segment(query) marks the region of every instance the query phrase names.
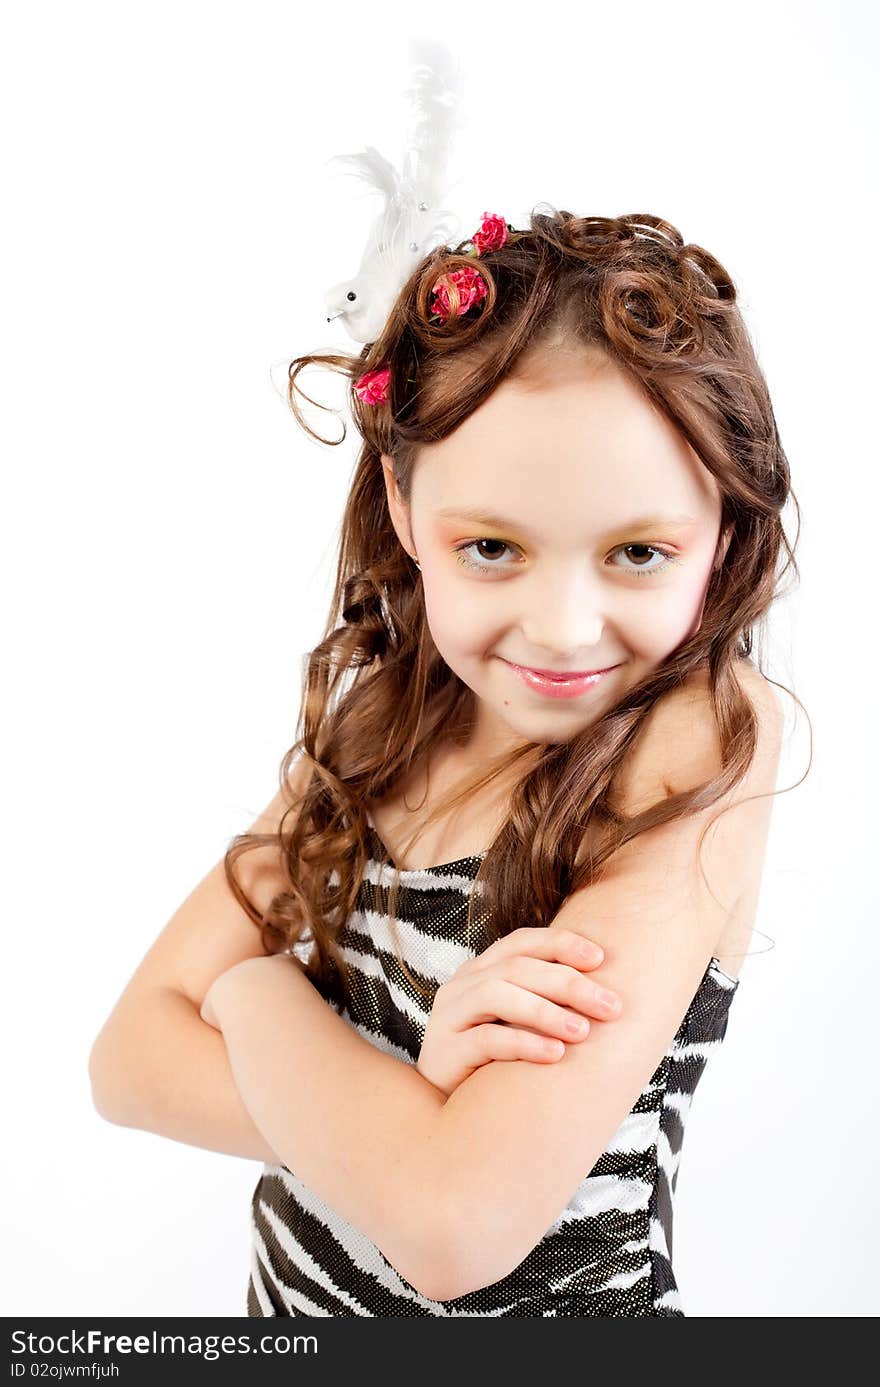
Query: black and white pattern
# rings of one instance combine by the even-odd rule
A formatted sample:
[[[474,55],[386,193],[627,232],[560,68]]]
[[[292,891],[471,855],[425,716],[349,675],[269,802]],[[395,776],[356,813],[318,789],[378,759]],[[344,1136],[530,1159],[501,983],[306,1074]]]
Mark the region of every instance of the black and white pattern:
[[[490,1286],[446,1301],[429,1300],[404,1280],[368,1238],[323,1202],[285,1166],[265,1165],[251,1202],[252,1251],[246,1310],[249,1316],[678,1316],[685,1316],[671,1264],[673,1200],[687,1112],[707,1058],[725,1035],[730,1004],[738,984],[713,957],[670,1048],[617,1133],[545,1236],[510,1274]],[[399,954],[430,996],[468,959],[486,948],[485,920],[475,906],[472,941],[466,938],[468,894],[480,891],[478,855],[419,871],[401,871],[397,917],[387,921],[388,888],[395,872],[375,828],[370,824],[371,853],[355,906],[339,940],[352,974],[352,1003],[340,1013],[366,1040],[406,1062],[416,1063],[432,1002],[414,990],[396,959]]]

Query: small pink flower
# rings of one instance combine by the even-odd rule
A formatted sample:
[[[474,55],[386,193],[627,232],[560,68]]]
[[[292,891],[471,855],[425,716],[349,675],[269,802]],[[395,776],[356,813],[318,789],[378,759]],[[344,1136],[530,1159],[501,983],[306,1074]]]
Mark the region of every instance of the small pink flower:
[[[450,317],[451,309],[447,281],[451,281],[457,288],[460,296],[459,317],[463,316],[469,309],[483,300],[488,292],[485,281],[479,271],[469,265],[453,271],[442,280],[438,280],[433,289],[434,299],[431,306],[432,312],[438,314],[442,323]]]
[[[370,405],[385,403],[388,397],[391,373],[389,367],[383,367],[365,373],[354,386],[354,390],[363,403]]]
[[[505,220],[501,215],[484,212],[482,216],[481,226],[471,240],[479,255],[488,250],[500,249],[508,239],[508,228]]]

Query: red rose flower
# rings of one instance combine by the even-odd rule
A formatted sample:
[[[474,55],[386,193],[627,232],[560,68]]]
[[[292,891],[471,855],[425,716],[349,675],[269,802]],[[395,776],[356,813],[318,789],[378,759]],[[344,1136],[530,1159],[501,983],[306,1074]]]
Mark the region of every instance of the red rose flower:
[[[391,372],[389,368],[383,367],[365,373],[354,386],[354,390],[363,403],[370,405],[385,403],[388,397]]]
[[[480,229],[473,236],[472,241],[479,255],[488,250],[495,250],[501,248],[508,238],[508,229],[505,219],[500,215],[483,212]]]
[[[442,280],[438,280],[433,289],[434,299],[431,306],[432,312],[438,314],[443,323],[450,317],[451,309],[447,282],[451,281],[457,288],[460,296],[459,317],[463,316],[470,308],[483,300],[488,292],[485,281],[478,271],[469,265],[453,271]]]

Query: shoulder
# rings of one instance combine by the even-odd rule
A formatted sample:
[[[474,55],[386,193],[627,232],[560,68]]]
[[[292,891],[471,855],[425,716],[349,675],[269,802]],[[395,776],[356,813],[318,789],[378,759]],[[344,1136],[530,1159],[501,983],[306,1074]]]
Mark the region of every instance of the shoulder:
[[[637,836],[613,854],[605,870],[611,876],[622,878],[655,860],[658,871],[697,873],[699,893],[705,891],[728,911],[760,878],[770,827],[784,728],[784,708],[772,685],[749,660],[738,660],[735,677],[755,717],[755,749],[749,764],[733,784],[710,803]],[[627,817],[640,814],[671,797],[697,790],[723,773],[721,740],[707,672],[700,671],[658,703],[649,716],[641,738],[621,770],[620,783],[611,799],[616,810]]]
[[[634,748],[623,765],[614,794],[615,807],[629,817],[670,796],[688,792],[719,775],[723,769],[721,739],[707,670],[702,668],[659,700],[649,715]],[[759,783],[765,789],[768,778],[774,781],[784,728],[784,710],[774,687],[749,659],[741,658],[735,664],[735,678],[754,714],[756,729],[755,757],[741,784],[749,794]]]

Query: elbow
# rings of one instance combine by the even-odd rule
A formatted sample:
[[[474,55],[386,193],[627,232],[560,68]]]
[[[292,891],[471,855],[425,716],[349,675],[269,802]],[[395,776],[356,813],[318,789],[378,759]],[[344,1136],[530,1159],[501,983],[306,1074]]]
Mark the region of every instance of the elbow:
[[[450,1265],[444,1253],[435,1247],[427,1250],[415,1272],[404,1274],[404,1280],[426,1299],[439,1302],[451,1300],[459,1296],[458,1282],[454,1274],[454,1267]]]
[[[95,1046],[93,1048],[88,1059],[88,1073],[93,1107],[101,1118],[108,1120],[112,1120],[109,1115],[106,1091],[103,1080],[103,1076],[98,1063]]]
[[[533,1244],[532,1240],[524,1239],[510,1208],[475,1208],[473,1199],[468,1197],[451,1209],[447,1208],[444,1224],[444,1256],[438,1268],[441,1294],[437,1299],[451,1299],[470,1295],[495,1285],[511,1273],[524,1259]]]
[[[459,1294],[459,1275],[458,1240],[451,1237],[452,1222],[442,1216],[443,1205],[428,1181],[418,1192],[417,1201],[409,1205],[410,1217],[401,1219],[401,1212],[407,1201],[398,1200],[395,1204],[393,1233],[379,1242],[383,1254],[407,1285],[428,1300],[441,1301],[453,1299]],[[427,1195],[430,1207],[423,1207]]]
[[[431,1241],[424,1247],[416,1265],[399,1271],[403,1279],[422,1296],[429,1300],[440,1302],[454,1299],[464,1292],[460,1289],[456,1263],[440,1241]]]
[[[429,1280],[423,1294],[434,1300],[446,1301],[466,1296],[490,1287],[507,1275],[509,1271],[499,1269],[497,1265],[492,1265],[482,1248],[469,1247],[457,1256],[444,1263],[446,1270],[437,1280]]]
[[[93,1045],[88,1060],[88,1074],[93,1105],[100,1118],[117,1125],[122,1125],[113,1098],[113,1089],[108,1071],[103,1059],[103,1048],[100,1035]]]
[[[422,1262],[419,1274],[414,1278],[409,1276],[405,1278],[411,1286],[427,1299],[438,1302],[450,1301],[476,1292],[493,1285],[508,1273],[494,1268],[490,1270],[483,1252],[470,1248],[460,1255],[452,1254],[428,1255]]]
[[[459,1219],[439,1214],[429,1218],[413,1274],[403,1273],[411,1286],[428,1299],[439,1302],[453,1300],[491,1286],[508,1274],[510,1267],[502,1267],[504,1252],[492,1240],[481,1237],[481,1230],[463,1224]]]

